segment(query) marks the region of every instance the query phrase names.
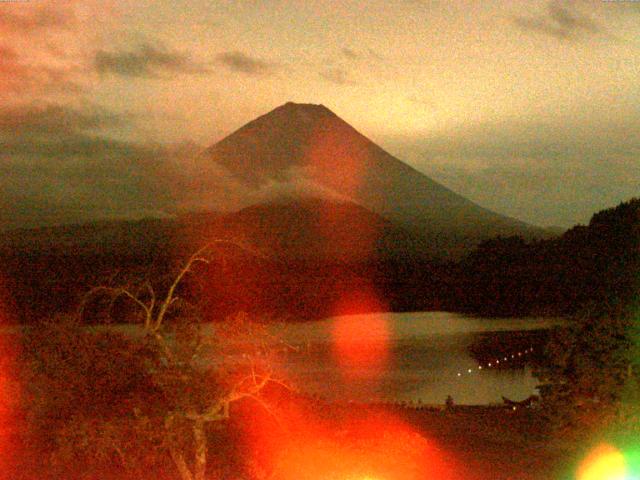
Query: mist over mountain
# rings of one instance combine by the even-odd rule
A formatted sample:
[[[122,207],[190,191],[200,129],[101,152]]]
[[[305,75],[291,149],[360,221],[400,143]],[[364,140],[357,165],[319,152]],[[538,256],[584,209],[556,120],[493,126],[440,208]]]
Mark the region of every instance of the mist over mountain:
[[[441,251],[448,242],[453,250],[468,248],[481,239],[499,235],[521,234],[527,237],[544,234],[543,230],[485,209],[450,190],[390,155],[322,105],[287,103],[249,123],[208,149],[204,155],[217,165],[224,167],[236,180],[249,188],[266,190],[271,186],[292,186],[287,193],[291,195],[297,185],[304,185],[315,193],[354,202],[396,223],[438,243]]]
[[[385,255],[385,249],[396,255],[448,258],[459,257],[481,241],[496,236],[521,235],[525,238],[549,236],[550,232],[492,212],[462,197],[390,155],[322,105],[287,103],[251,122],[200,153],[190,148],[181,160],[175,151],[170,159],[159,160],[155,190],[162,195],[147,194],[150,203],[142,205],[149,211],[165,211],[162,221],[127,221],[118,228],[118,221],[100,221],[95,226],[44,228],[5,235],[14,243],[64,244],[71,248],[100,248],[144,241],[148,245],[162,230],[164,236],[190,236],[195,243],[206,241],[206,235],[242,236],[264,247],[271,245],[282,255],[288,249],[288,256],[367,258],[374,252]],[[197,229],[205,217],[210,224],[214,214],[194,215],[190,212],[212,210],[225,213],[213,224]],[[162,206],[169,196],[174,199],[171,206]],[[355,233],[370,239],[363,244]],[[350,230],[351,237],[340,234]],[[249,234],[259,224],[260,230]]]
[[[82,290],[120,274],[164,277],[186,256],[212,240],[226,240],[240,248],[215,250],[221,261],[213,262],[206,276],[207,310],[221,316],[234,311],[279,312],[305,319],[335,314],[334,307],[354,292],[379,291],[382,308],[406,310],[442,308],[451,275],[445,263],[460,259],[482,241],[497,236],[519,235],[526,239],[549,236],[549,232],[484,209],[434,181],[384,151],[322,105],[288,103],[251,122],[209,148],[184,160],[184,168],[163,169],[158,175],[165,183],[156,187],[175,196],[174,212],[170,217],[135,220],[119,220],[5,231],[0,238],[0,252],[21,318],[34,317],[51,309],[51,298],[55,299],[55,310],[65,310],[78,303]]]

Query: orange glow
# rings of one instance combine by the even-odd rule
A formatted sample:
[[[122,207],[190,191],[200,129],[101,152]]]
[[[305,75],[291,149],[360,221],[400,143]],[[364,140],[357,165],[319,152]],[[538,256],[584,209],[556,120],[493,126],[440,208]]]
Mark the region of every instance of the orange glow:
[[[336,316],[332,330],[332,337],[333,353],[344,374],[349,377],[376,377],[383,371],[387,364],[389,353],[390,334],[384,312],[362,316],[353,316],[352,313],[372,311],[383,312],[387,309],[369,287],[362,290],[345,295],[336,306]]]
[[[18,385],[14,377],[16,354],[15,346],[17,341],[14,335],[4,330],[9,322],[7,313],[4,308],[3,299],[6,295],[0,280],[0,476],[9,478],[10,465],[17,455],[16,434],[16,410],[19,398]]]
[[[329,414],[325,411],[320,413],[311,406],[304,408],[297,406],[278,411],[271,422],[252,422],[250,454],[256,456],[252,459],[268,477],[277,480],[414,480],[431,479],[446,480],[463,479],[449,455],[432,442],[426,439],[398,419],[386,414],[370,410],[355,412],[336,411]]]
[[[623,454],[615,448],[606,444],[602,444],[593,450],[583,462],[578,471],[577,480],[627,480],[627,466]]]
[[[314,177],[323,179],[326,184],[352,198],[359,193],[369,156],[368,150],[361,144],[346,142],[344,138],[352,138],[352,131],[345,131],[349,127],[342,125],[337,125],[333,118],[328,118],[323,122],[317,122],[309,138],[309,148],[305,153],[305,160]]]
[[[308,148],[304,153],[303,164],[308,174],[331,191],[340,192],[339,198],[357,202],[362,193],[362,185],[367,182],[365,178],[370,172],[371,154],[365,141],[353,141],[356,137],[349,126],[338,121],[331,115],[314,125],[308,137]],[[325,249],[328,258],[362,259],[375,256],[377,243],[385,224],[381,218],[363,211],[356,215],[349,209],[345,209],[340,206],[327,204],[320,216],[317,228],[319,236],[326,242]]]

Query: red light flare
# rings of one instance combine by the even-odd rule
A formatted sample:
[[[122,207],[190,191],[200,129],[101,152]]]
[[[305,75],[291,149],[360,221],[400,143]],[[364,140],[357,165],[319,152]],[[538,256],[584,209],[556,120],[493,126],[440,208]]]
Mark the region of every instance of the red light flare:
[[[364,193],[362,190],[372,162],[369,144],[347,125],[330,116],[317,122],[308,137],[308,145],[303,156],[302,163],[308,174],[330,190],[337,192],[340,199],[355,201]],[[321,212],[317,228],[327,244],[326,249],[328,254],[334,253],[351,259],[355,255],[361,258],[376,255],[376,243],[385,224],[377,217],[364,209],[360,211],[326,205],[325,211]]]
[[[331,412],[310,404],[302,406],[298,404],[279,409],[273,417],[255,415],[250,430],[246,432],[249,463],[274,480],[419,480],[428,479],[449,480],[465,479],[451,455],[393,416],[372,410],[346,411],[337,407],[330,407]]]
[[[0,277],[0,477],[7,478],[14,462],[18,456],[18,446],[17,437],[19,428],[17,424],[20,395],[20,386],[16,377],[17,346],[19,342],[18,333],[12,333],[7,329],[11,324],[6,306],[8,302],[4,299],[9,298]]]
[[[372,287],[365,286],[358,290],[345,294],[336,305],[334,310],[336,315],[332,328],[332,348],[334,357],[346,378],[355,379],[364,377],[374,379],[380,375],[386,367],[389,355],[390,335],[388,324],[385,317],[386,305],[375,293]],[[364,312],[378,312],[360,316],[351,314]]]
[[[318,122],[309,138],[309,145],[304,158],[304,163],[313,177],[321,178],[325,184],[351,198],[358,193],[366,170],[369,157],[369,153],[364,143],[350,141],[354,138],[350,127],[337,123],[332,117],[326,120]]]
[[[368,273],[355,274],[343,272],[344,279],[332,278],[339,298],[330,310],[332,315],[337,317],[332,329],[333,354],[346,377],[355,378],[367,377],[376,378],[384,369],[388,361],[389,337],[388,326],[384,315],[379,313],[360,318],[344,317],[350,314],[388,311],[387,305],[376,293]],[[309,145],[304,157],[304,164],[312,178],[321,179],[323,184],[352,200],[359,198],[372,162],[369,143],[347,125],[330,116],[316,124],[309,137]],[[381,219],[367,211],[350,210],[327,205],[320,214],[317,229],[326,244],[327,258],[338,258],[352,260],[376,260],[377,243],[385,226]]]

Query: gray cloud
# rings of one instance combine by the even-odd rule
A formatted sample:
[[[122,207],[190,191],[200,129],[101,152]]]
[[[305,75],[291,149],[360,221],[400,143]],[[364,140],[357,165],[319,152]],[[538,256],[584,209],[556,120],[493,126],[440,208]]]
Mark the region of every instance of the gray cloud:
[[[273,64],[257,58],[248,55],[239,51],[230,51],[219,54],[217,57],[218,62],[231,70],[249,75],[261,75],[270,73],[277,67]]]
[[[585,224],[596,211],[611,207],[638,194],[637,186],[640,181],[640,164],[628,158],[611,158],[607,161],[595,164],[585,163],[574,160],[563,162],[531,162],[514,165],[498,160],[481,168],[468,168],[458,165],[433,165],[423,169],[429,176],[468,198],[492,210],[538,225],[570,227],[577,223]]]
[[[0,231],[11,228],[91,221],[99,219],[154,217],[170,215],[186,210],[211,209],[223,210],[236,207],[251,197],[249,189],[235,180],[225,169],[199,156],[203,148],[191,143],[169,145],[115,139],[107,133],[114,126],[133,128],[131,116],[119,115],[94,105],[73,108],[65,105],[26,105],[0,108],[0,142],[4,146],[0,152]]]
[[[157,47],[148,44],[144,44],[133,51],[110,51],[100,50],[95,54],[94,63],[96,71],[102,74],[111,74],[129,77],[135,77],[156,78],[166,73],[195,74],[203,74],[211,71],[207,65],[193,60],[188,54]]]
[[[162,152],[160,148],[111,139],[104,134],[104,130],[124,122],[125,118],[95,106],[76,108],[60,105],[27,105],[0,108],[0,140],[3,146],[0,156],[0,199],[0,229],[75,221],[82,221],[92,218],[107,218],[110,212],[134,211],[168,203],[165,195],[151,198],[147,192],[154,192],[155,175]]]
[[[344,56],[348,59],[352,60],[356,60],[360,58],[362,56],[361,55],[352,49],[347,47],[343,47],[341,51]]]
[[[371,48],[357,49],[349,47],[343,47],[340,51],[341,56],[346,60],[350,62],[363,62],[375,63],[384,61],[384,59],[381,55]]]
[[[547,10],[544,15],[532,16],[517,16],[513,17],[514,23],[523,30],[533,32],[541,33],[564,41],[577,39],[584,35],[592,35],[603,33],[603,28],[599,24],[589,17],[579,12],[575,9],[571,9],[566,5],[558,1],[550,1],[547,6]]]
[[[5,137],[7,142],[11,139],[22,139],[35,136],[53,139],[71,135],[77,135],[83,132],[117,125],[122,122],[122,117],[95,106],[88,107],[82,110],[55,104],[42,105],[28,104],[26,105],[15,105],[0,109],[0,137]]]
[[[439,132],[422,139],[417,142],[423,152],[431,158],[444,158],[507,159],[518,158],[541,159],[564,159],[568,158],[595,159],[621,155],[640,155],[640,139],[632,133],[640,129],[640,117],[631,111],[616,120],[612,119],[600,121],[596,114],[592,120],[577,119],[573,121],[562,119],[532,120],[511,118],[503,121],[487,122]]]
[[[363,71],[364,68],[373,69],[385,60],[371,48],[353,48],[349,46],[345,46],[340,49],[339,54],[324,59],[319,72],[319,76],[326,81],[341,86],[352,86],[359,83],[353,78],[353,72],[359,71]]]
[[[355,85],[355,83],[350,77],[349,72],[342,68],[336,67],[331,67],[333,68],[328,68],[320,72],[320,76],[324,79],[332,83],[339,85]]]

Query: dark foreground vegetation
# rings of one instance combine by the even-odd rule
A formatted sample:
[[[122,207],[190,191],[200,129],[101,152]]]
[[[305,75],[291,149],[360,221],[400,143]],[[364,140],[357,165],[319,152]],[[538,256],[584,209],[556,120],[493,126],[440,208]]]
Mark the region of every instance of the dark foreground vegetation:
[[[557,239],[528,243],[516,238],[489,240],[458,264],[421,266],[397,260],[357,266],[276,265],[270,260],[232,242],[214,242],[182,262],[168,250],[113,257],[84,252],[85,257],[60,253],[44,258],[33,252],[14,253],[13,273],[5,277],[3,289],[8,311],[29,317],[40,311],[20,337],[4,344],[23,346],[10,358],[3,355],[0,382],[0,467],[6,478],[45,479],[108,479],[159,478],[187,480],[228,479],[370,478],[437,478],[441,479],[560,478],[554,473],[570,467],[581,441],[606,440],[633,443],[640,432],[640,351],[637,301],[640,248],[640,199],[594,215],[588,227],[576,227]],[[572,320],[552,333],[524,333],[521,342],[545,345],[544,355],[536,357],[535,370],[541,381],[541,404],[532,409],[479,408],[438,410],[326,404],[305,400],[274,367],[273,358],[288,347],[267,334],[260,321],[287,301],[295,312],[339,297],[347,288],[375,291],[393,307],[447,308],[486,314],[563,314]],[[502,337],[491,334],[472,347],[474,355],[502,348]],[[115,322],[139,324],[141,335],[122,334],[99,326]],[[200,335],[203,321],[224,318],[210,339]],[[356,311],[372,306],[357,296],[348,307]],[[5,378],[8,371],[16,372],[15,383]],[[437,282],[439,288],[428,291],[429,282]]]

